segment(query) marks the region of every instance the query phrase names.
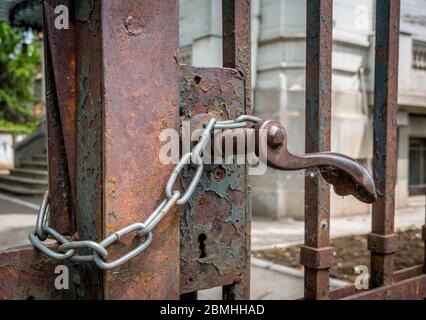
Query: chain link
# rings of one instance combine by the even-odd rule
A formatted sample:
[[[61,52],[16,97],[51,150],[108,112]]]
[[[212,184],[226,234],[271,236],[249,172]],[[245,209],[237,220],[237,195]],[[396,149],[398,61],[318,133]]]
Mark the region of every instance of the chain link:
[[[69,259],[73,262],[93,262],[100,268],[104,270],[111,270],[127,262],[145,250],[150,244],[153,238],[152,231],[171,210],[176,205],[183,205],[188,201],[194,192],[203,174],[204,164],[202,158],[203,152],[207,145],[211,139],[211,134],[214,129],[226,129],[243,128],[247,127],[247,122],[257,123],[262,120],[256,117],[248,115],[243,115],[234,120],[217,121],[213,117],[205,126],[203,132],[198,142],[190,152],[183,155],[171,174],[166,184],[165,191],[166,198],[160,204],[143,223],[138,222],[120,229],[98,243],[90,240],[76,241],[71,241],[54,229],[48,226],[48,218],[50,209],[48,192],[45,193],[37,216],[36,228],[28,236],[30,241],[33,246],[52,259],[61,260]],[[124,236],[136,231],[137,236],[144,239],[137,247],[118,258],[110,262],[106,262],[108,255],[107,247],[118,241]],[[189,186],[183,195],[178,190],[172,191],[177,178],[186,164],[191,164],[196,167],[196,171]],[[47,246],[44,242],[49,236],[55,240],[59,245],[55,251]],[[77,254],[78,249],[88,249],[93,254],[83,255]]]

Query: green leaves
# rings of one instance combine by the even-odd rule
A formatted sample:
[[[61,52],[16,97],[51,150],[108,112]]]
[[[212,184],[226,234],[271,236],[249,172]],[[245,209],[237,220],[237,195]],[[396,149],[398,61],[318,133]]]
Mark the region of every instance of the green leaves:
[[[41,63],[40,44],[35,38],[34,34],[30,31],[13,27],[4,22],[0,22],[0,127],[8,127],[19,128],[25,131],[25,128],[34,128],[35,120],[32,115],[30,107],[37,99],[34,93],[35,79],[38,72],[40,72]]]

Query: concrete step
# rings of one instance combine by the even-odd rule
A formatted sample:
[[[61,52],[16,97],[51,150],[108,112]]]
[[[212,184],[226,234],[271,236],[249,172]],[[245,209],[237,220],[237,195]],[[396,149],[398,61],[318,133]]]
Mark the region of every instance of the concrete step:
[[[20,163],[20,168],[30,169],[39,170],[47,170],[47,162],[45,161],[24,161]]]
[[[33,158],[34,161],[40,161],[47,162],[47,154],[39,153],[41,154],[34,154],[32,158]]]
[[[17,186],[13,186],[9,184],[0,183],[0,191],[17,195],[33,195],[42,196],[43,194],[47,189],[33,189]]]
[[[25,177],[21,177],[9,175],[0,175],[0,183],[13,186],[15,186],[33,189],[37,189],[46,190],[48,187],[48,180],[46,179],[34,179]]]
[[[24,177],[34,179],[47,179],[48,177],[48,172],[43,170],[39,170],[20,168],[10,169],[10,175],[15,176]]]

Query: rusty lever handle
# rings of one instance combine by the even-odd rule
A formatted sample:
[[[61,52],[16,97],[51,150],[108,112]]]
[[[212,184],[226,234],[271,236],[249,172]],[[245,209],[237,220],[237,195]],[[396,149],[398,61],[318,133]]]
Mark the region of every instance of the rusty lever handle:
[[[280,170],[297,170],[317,167],[326,181],[334,186],[335,193],[342,196],[348,195],[352,195],[359,200],[366,203],[373,203],[377,198],[374,181],[370,173],[362,166],[353,159],[342,154],[330,152],[321,152],[302,155],[295,155],[289,152],[287,148],[287,136],[284,127],[277,121],[264,121],[256,124],[256,138],[258,146],[260,141],[267,141],[266,150],[261,148],[256,148],[258,153],[267,151],[263,156],[263,160],[266,156],[268,166]]]

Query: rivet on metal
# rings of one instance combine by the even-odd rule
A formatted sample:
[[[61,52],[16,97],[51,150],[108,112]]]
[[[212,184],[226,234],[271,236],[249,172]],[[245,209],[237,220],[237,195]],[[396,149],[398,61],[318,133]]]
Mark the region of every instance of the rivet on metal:
[[[144,23],[138,19],[132,16],[128,16],[125,22],[125,31],[128,35],[133,36],[137,36],[143,33],[144,25]]]

